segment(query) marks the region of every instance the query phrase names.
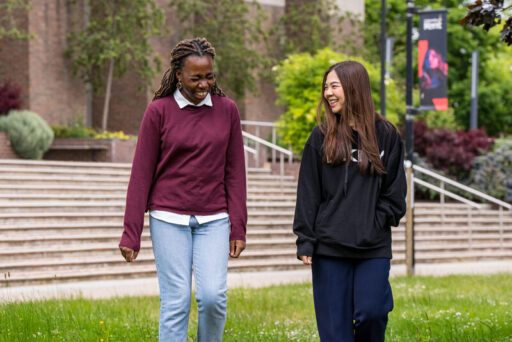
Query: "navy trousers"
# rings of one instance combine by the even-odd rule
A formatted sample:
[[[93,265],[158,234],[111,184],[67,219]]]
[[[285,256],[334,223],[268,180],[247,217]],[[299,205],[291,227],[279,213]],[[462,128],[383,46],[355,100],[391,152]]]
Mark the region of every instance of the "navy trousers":
[[[389,280],[390,260],[378,258],[374,259],[354,259],[326,257],[315,255],[312,261],[313,289],[315,310],[319,334],[321,342],[375,342],[384,341],[389,312],[393,309],[393,298]]]

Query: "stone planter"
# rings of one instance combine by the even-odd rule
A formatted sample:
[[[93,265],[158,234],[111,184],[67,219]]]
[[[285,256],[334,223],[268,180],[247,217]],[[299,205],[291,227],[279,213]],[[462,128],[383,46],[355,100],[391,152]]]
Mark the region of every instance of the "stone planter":
[[[56,138],[53,142],[50,148],[43,157],[43,159],[50,160],[75,161],[91,161],[104,162],[127,163],[132,163],[136,145],[136,140],[132,139],[127,140],[111,139],[69,138]]]
[[[0,159],[21,159],[15,152],[12,147],[10,142],[5,132],[0,132]]]

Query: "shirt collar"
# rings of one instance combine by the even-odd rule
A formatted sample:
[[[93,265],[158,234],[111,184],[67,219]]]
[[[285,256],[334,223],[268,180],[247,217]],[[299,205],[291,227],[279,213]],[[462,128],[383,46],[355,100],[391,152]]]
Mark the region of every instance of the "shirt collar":
[[[204,105],[212,107],[213,106],[210,93],[208,93],[204,100],[203,100],[199,103],[197,105],[191,102],[183,96],[183,95],[179,89],[176,89],[174,93],[174,98],[176,101],[180,109],[181,109],[188,105],[199,107]]]

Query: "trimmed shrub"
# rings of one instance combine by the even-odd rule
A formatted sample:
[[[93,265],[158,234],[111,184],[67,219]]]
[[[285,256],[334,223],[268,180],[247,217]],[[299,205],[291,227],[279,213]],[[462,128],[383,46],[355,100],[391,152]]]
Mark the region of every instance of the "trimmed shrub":
[[[426,123],[419,121],[415,123],[414,131],[415,135],[414,143],[416,151],[421,155],[426,157],[426,161],[434,168],[456,177],[459,181],[467,178],[469,174],[473,160],[476,156],[489,151],[494,143],[493,139],[488,137],[483,129],[471,130],[467,131],[459,130],[455,132],[445,129],[428,129]]]
[[[472,170],[469,178],[470,186],[477,188],[477,189],[494,197],[500,198],[505,201],[512,202],[512,141],[507,141],[494,151],[482,156],[476,157],[472,164]]]
[[[17,110],[21,108],[21,87],[10,81],[6,81],[0,88],[0,115],[7,115],[10,110]]]
[[[3,117],[0,121],[0,131],[5,131],[15,152],[22,158],[29,159],[40,159],[50,146],[53,140],[54,135],[52,130],[42,118],[38,114],[28,111],[20,111],[12,110],[7,117]]]

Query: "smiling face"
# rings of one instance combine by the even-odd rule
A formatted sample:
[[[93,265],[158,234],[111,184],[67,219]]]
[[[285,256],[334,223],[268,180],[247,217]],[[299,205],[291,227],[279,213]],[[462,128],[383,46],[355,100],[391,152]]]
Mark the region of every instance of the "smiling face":
[[[327,101],[330,106],[333,113],[340,113],[342,109],[345,102],[344,90],[337,74],[334,69],[327,74],[326,81],[324,85],[324,97]]]
[[[187,57],[186,58],[182,70],[176,72],[176,75],[183,87],[181,90],[182,95],[191,102],[197,104],[204,100],[215,83],[215,77],[213,69],[213,60],[211,56],[202,56],[192,55]]]

